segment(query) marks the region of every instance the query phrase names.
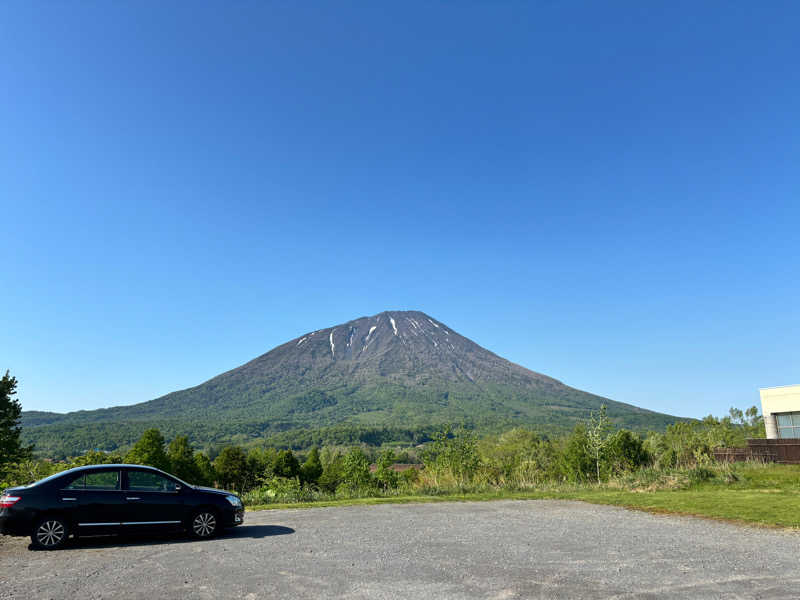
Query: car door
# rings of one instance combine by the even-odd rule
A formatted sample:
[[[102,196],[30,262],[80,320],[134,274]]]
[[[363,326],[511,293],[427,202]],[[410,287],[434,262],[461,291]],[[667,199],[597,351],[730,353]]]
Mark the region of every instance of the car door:
[[[184,520],[183,509],[183,502],[180,483],[157,472],[148,470],[127,469],[125,480],[125,497],[127,519],[123,521],[123,528],[140,527],[162,529],[179,527]]]
[[[118,529],[125,515],[125,503],[121,486],[121,474],[119,469],[112,469],[88,470],[81,474],[60,490],[59,502],[66,506],[73,506],[74,522],[77,534],[87,534],[98,533]]]

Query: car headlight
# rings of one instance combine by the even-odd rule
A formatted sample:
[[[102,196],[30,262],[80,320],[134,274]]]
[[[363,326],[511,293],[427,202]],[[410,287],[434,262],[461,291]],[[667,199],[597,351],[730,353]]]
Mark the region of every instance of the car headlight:
[[[242,502],[239,497],[233,495],[229,495],[225,497],[233,506],[239,508],[243,506]]]

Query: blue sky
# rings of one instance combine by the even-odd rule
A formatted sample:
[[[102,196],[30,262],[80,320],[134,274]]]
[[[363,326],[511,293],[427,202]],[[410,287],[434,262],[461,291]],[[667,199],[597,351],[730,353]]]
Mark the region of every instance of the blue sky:
[[[504,357],[591,392],[672,414],[700,416],[758,403],[758,387],[800,383],[800,68],[800,3],[788,2],[235,3],[86,2],[4,3],[0,9],[0,257],[0,367],[17,375],[24,409],[65,411],[139,402],[202,382],[302,333],[389,309],[421,309]]]

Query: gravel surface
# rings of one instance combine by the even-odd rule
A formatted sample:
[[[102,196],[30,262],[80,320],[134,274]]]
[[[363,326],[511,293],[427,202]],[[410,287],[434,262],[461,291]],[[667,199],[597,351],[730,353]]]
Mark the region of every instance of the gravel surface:
[[[245,524],[212,541],[194,542],[178,536],[155,538],[92,538],[73,543],[60,552],[29,551],[29,539],[0,537],[0,598],[147,598],[151,600],[169,598],[412,598],[417,599],[608,598],[800,598],[800,533],[737,526],[701,519],[653,515],[612,507],[562,501],[498,501],[490,502],[363,506],[247,513]]]

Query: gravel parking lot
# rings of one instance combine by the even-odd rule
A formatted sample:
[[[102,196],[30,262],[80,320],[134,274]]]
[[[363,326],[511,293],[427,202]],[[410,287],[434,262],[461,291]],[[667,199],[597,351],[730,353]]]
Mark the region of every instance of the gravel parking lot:
[[[29,551],[29,540],[3,537],[0,543],[0,598],[276,598],[413,598],[417,599],[606,598],[797,598],[800,594],[800,534],[739,526],[699,519],[653,515],[611,507],[559,501],[499,501],[493,502],[371,506],[249,512],[245,524],[212,541],[196,542],[181,537],[84,539],[56,552]]]

